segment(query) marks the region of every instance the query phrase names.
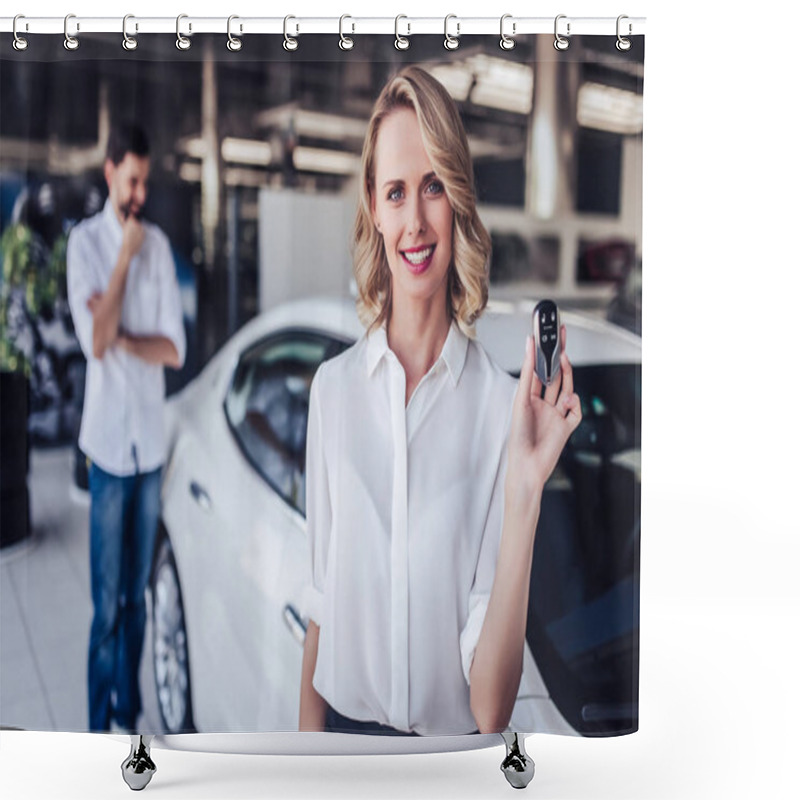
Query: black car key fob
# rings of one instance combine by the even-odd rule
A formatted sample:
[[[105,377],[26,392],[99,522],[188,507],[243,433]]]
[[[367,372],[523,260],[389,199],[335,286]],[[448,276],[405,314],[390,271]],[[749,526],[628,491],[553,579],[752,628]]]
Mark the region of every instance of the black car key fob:
[[[535,307],[533,313],[533,333],[536,349],[535,372],[545,386],[549,386],[558,374],[560,369],[561,342],[560,331],[560,316],[556,304],[550,300],[541,300]]]

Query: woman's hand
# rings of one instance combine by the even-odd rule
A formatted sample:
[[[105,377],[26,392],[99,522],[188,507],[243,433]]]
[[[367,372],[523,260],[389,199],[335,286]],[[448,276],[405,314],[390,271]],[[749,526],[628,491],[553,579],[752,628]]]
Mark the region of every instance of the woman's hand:
[[[561,325],[562,348],[559,374],[541,396],[542,384],[535,372],[535,343],[530,335],[527,339],[525,357],[514,402],[509,440],[509,458],[506,489],[512,500],[524,503],[533,494],[538,497],[557,463],[566,441],[582,420],[580,400],[573,390],[573,378],[571,365],[566,355],[566,328]]]

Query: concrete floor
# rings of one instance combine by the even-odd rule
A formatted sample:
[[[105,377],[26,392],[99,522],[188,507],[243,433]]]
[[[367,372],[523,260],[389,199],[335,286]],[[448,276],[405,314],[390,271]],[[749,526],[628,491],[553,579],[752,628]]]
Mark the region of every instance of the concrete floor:
[[[30,541],[0,551],[0,725],[30,730],[79,732],[88,730],[87,655],[92,613],[89,572],[88,495],[76,489],[72,481],[72,449],[32,449],[28,482],[33,533]],[[149,613],[140,673],[143,711],[136,730],[157,733],[162,731],[154,687]]]

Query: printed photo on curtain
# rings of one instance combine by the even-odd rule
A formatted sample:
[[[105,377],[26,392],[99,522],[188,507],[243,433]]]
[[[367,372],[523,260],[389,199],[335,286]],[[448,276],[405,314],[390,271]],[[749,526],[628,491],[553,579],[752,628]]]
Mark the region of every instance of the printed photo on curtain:
[[[5,33],[0,41],[0,433],[2,445],[0,528],[0,725],[19,729],[148,733],[322,731],[397,736],[436,736],[509,731],[590,736],[622,735],[638,730],[641,368],[643,36],[621,51],[614,36],[573,36],[562,50],[550,35],[518,36],[508,49],[494,36],[464,36],[449,50],[440,35],[411,35],[404,50],[391,35],[354,35],[348,50],[337,36],[306,34],[289,50],[280,36],[244,36],[238,48],[224,34],[195,34],[183,50],[169,34],[85,34],[73,50],[58,36],[36,37],[21,51]]]

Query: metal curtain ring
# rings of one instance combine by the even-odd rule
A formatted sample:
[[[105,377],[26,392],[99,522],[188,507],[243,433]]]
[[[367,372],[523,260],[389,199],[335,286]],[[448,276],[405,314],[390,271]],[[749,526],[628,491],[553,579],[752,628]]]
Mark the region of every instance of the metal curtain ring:
[[[295,20],[296,18],[291,15],[287,15],[284,19],[284,39],[283,46],[285,50],[290,51],[296,50],[298,46],[298,39],[289,36],[287,30],[287,25],[289,20]],[[299,23],[296,27],[296,33],[299,33]]]
[[[397,50],[406,50],[410,47],[410,42],[408,38],[404,37],[399,34],[399,21],[402,19],[408,19],[406,15],[400,14],[395,19],[395,40],[394,45]],[[406,36],[410,36],[411,33],[410,28],[410,23],[406,23],[408,28]]]
[[[180,27],[181,19],[188,18],[188,14],[179,14],[176,19],[176,33],[177,37],[176,42],[176,47],[180,50],[184,51],[189,49],[191,45],[191,40],[181,34]],[[191,33],[192,28],[191,21],[189,24],[189,32]]]
[[[554,46],[556,50],[561,51],[568,49],[569,45],[569,39],[560,35],[558,31],[558,24],[560,19],[567,19],[566,15],[562,14],[556,16],[554,26],[554,31],[555,35]],[[570,36],[570,23],[567,21],[567,36]]]
[[[500,24],[500,47],[504,50],[510,50],[514,48],[515,44],[515,40],[504,33],[504,23],[506,19],[512,18],[512,14],[505,14],[501,17]],[[512,21],[512,36],[516,34],[516,23]]]
[[[460,22],[456,21],[456,36],[454,37],[449,34],[448,29],[448,24],[450,19],[457,18],[456,14],[449,14],[445,17],[444,28],[445,35],[444,44],[445,48],[452,51],[458,48],[460,43],[458,37],[460,34]]]
[[[135,19],[134,15],[130,14],[124,15],[122,28],[123,38],[122,44],[123,48],[129,51],[135,50],[138,45],[137,39],[128,35],[127,30],[127,21],[130,19]],[[138,31],[138,23],[135,23],[135,30]]]
[[[68,31],[68,23],[70,18],[75,18],[76,14],[66,14],[64,22],[64,40],[63,44],[65,49],[72,51],[76,50],[79,46],[79,40],[75,37],[71,36]],[[79,30],[79,24],[76,24],[76,30]]]
[[[619,51],[624,52],[628,51],[631,47],[631,43],[630,39],[621,36],[620,30],[621,26],[620,24],[623,19],[630,19],[625,15],[620,15],[617,19],[617,27],[616,25],[617,38],[616,47]],[[632,34],[632,26],[630,22],[628,24],[628,35]]]
[[[228,37],[227,48],[233,52],[239,51],[242,47],[242,40],[232,35],[231,30],[231,24],[234,19],[239,19],[239,17],[235,15],[231,15],[228,19],[227,28],[227,33]],[[242,30],[242,26],[240,24],[240,34]]]
[[[24,15],[19,14],[14,17],[12,30],[13,32],[13,46],[15,50],[20,51],[27,49],[28,45],[28,41],[17,33],[17,24],[19,19],[25,19]],[[29,28],[26,22],[25,25],[26,30]]]
[[[340,38],[339,45],[340,49],[347,51],[353,48],[354,42],[352,38],[343,35],[343,23],[345,19],[352,19],[351,15],[345,14],[340,17],[339,26],[339,32]],[[351,32],[355,32],[355,25],[353,22]]]

